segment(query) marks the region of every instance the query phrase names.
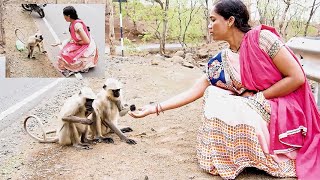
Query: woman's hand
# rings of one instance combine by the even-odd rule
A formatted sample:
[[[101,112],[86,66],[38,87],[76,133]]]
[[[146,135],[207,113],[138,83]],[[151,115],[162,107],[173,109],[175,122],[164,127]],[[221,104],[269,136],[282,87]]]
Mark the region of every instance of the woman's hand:
[[[255,95],[256,94],[250,91],[246,91],[242,94],[240,95],[243,97],[251,97]]]
[[[156,105],[147,105],[135,111],[129,111],[128,114],[133,117],[136,118],[142,118],[148,115],[152,114],[156,112]]]
[[[50,45],[54,47],[55,47],[63,44],[61,43],[63,42],[57,42]]]

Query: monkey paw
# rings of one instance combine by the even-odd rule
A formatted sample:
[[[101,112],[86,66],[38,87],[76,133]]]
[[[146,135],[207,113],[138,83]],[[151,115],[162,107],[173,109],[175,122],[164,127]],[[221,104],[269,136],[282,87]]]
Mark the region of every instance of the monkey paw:
[[[78,144],[73,146],[77,149],[84,150],[82,149],[87,150],[93,149],[93,148],[87,145],[83,144]]]
[[[123,133],[130,132],[134,131],[129,127],[125,127],[127,128],[122,128],[121,131]]]
[[[41,52],[44,54],[45,54],[48,52],[46,51]]]
[[[132,145],[137,144],[135,140],[131,139],[126,139],[126,141],[125,139],[126,143]]]
[[[107,138],[109,137],[105,138],[102,138],[102,141],[109,144],[111,143],[115,143],[114,142],[112,138]]]

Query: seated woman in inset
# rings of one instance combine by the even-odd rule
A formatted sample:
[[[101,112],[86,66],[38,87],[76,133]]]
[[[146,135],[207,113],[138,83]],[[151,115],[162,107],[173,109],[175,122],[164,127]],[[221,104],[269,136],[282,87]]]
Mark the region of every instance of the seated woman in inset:
[[[62,43],[63,47],[59,53],[58,60],[58,68],[61,73],[67,77],[77,72],[88,72],[89,69],[95,67],[98,61],[98,51],[95,42],[90,34],[89,29],[82,20],[78,18],[77,12],[73,6],[68,6],[63,9],[63,14],[66,21],[70,23],[69,30],[71,37],[70,39],[65,41]]]

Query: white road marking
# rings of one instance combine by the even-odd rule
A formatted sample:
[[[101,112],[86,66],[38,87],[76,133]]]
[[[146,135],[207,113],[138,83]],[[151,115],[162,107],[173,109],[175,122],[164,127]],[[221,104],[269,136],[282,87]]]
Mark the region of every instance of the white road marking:
[[[60,82],[64,80],[64,78],[60,78],[55,81],[44,87],[30,96],[28,97],[4,111],[0,114],[0,121],[7,116],[13,113],[22,107],[36,98],[50,89],[56,85]]]
[[[56,33],[55,32],[52,27],[46,19],[45,17],[41,19],[45,20],[44,21],[50,32],[54,38],[56,42],[61,42]],[[58,45],[58,46],[60,49],[61,50],[62,49],[62,45]]]

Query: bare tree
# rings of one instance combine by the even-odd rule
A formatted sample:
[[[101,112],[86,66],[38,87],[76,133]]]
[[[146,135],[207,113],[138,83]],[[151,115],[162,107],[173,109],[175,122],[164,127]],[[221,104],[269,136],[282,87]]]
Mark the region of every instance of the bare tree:
[[[258,7],[261,7],[259,8],[258,9],[260,16],[260,21],[259,19],[260,24],[267,24],[267,8],[270,2],[270,0],[267,0],[265,4],[262,4],[265,2],[261,0],[256,3],[258,3]]]
[[[0,0],[0,45],[5,45],[4,30],[3,23],[3,19],[4,5],[4,1],[2,0]]]
[[[307,34],[308,29],[310,25],[310,22],[315,12],[319,7],[320,6],[320,2],[317,2],[317,0],[313,0],[313,4],[312,4],[308,20],[307,21],[304,32],[304,36],[308,35]]]
[[[283,26],[284,24],[286,19],[287,13],[291,5],[291,0],[283,0],[283,1],[286,5],[283,13],[282,14],[281,19],[280,17],[279,27],[280,33],[283,35],[281,36],[285,36],[285,31],[284,33]]]
[[[109,39],[110,51],[110,55],[115,55],[116,53],[115,43],[115,39],[114,22],[114,13],[112,0],[107,0],[106,5],[106,15],[109,20]]]
[[[204,4],[202,4],[202,5],[204,9],[203,14],[204,12],[204,17],[206,17],[206,29],[205,27],[206,31],[206,43],[210,43],[211,41],[210,33],[209,32],[208,27],[210,23],[209,12],[209,0],[204,0]]]
[[[290,15],[288,19],[286,20],[285,25],[283,29],[283,38],[287,39],[288,33],[288,27],[293,24],[291,23],[294,17],[297,17],[298,13],[302,14],[297,8],[294,13],[295,14]],[[299,19],[300,21],[302,20],[300,19]],[[298,26],[297,28],[299,28]],[[301,19],[301,16],[300,17]]]
[[[183,5],[181,1],[179,0],[178,3],[179,8],[178,9],[179,30],[179,43],[183,46],[181,47],[186,48],[187,46],[185,40],[186,42],[186,34],[190,25],[191,22],[194,15],[199,12],[200,8],[200,6],[197,6],[197,0],[190,0],[190,7],[189,11],[186,7],[180,7]],[[186,17],[183,15],[187,13],[188,13],[187,17]],[[182,10],[184,8],[186,9],[183,13]]]
[[[165,3],[164,3],[160,0],[154,0],[155,2],[159,4],[163,12],[162,23],[162,32],[160,38],[160,54],[165,54],[166,34],[167,36],[168,17],[169,1],[170,0],[165,0]]]

